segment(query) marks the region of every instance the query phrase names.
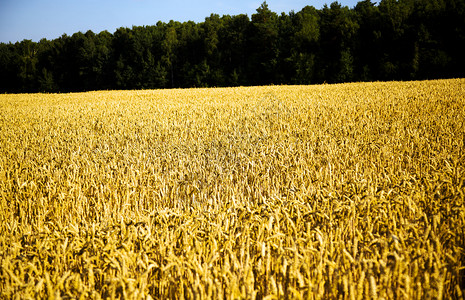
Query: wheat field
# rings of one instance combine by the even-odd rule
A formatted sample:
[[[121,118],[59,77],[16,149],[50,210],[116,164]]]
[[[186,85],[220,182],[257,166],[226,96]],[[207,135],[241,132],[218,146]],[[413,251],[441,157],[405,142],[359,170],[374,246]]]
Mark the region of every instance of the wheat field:
[[[417,82],[361,83],[308,86],[279,86],[173,90],[105,91],[69,94],[36,94],[0,95],[0,299],[450,299],[463,299],[465,291],[465,78]]]

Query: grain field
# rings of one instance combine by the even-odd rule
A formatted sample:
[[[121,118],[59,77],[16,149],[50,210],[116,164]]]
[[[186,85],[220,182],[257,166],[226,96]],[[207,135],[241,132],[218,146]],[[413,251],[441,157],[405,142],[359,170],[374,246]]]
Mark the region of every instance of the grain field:
[[[465,291],[465,79],[435,80],[437,81],[357,83],[335,85],[251,87],[173,90],[111,91],[66,94],[36,94],[0,95],[0,299],[451,299],[463,299]]]

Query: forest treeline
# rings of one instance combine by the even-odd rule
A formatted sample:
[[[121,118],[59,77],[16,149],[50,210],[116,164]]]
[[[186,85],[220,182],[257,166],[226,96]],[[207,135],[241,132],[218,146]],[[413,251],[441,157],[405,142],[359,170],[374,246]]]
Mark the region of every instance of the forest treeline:
[[[202,22],[160,22],[152,26],[135,26],[131,28],[119,28],[112,34],[106,31],[96,34],[91,31],[62,36],[53,40],[43,39],[39,42],[25,40],[12,44],[0,43],[0,92],[60,92],[114,89],[131,89],[246,85],[330,83],[354,81],[401,80],[465,77],[465,0],[383,0],[376,4],[368,0],[359,2],[354,8],[342,7],[337,1],[319,10],[307,5],[301,11],[278,14],[270,10],[265,1],[253,15],[220,16],[213,14]]]

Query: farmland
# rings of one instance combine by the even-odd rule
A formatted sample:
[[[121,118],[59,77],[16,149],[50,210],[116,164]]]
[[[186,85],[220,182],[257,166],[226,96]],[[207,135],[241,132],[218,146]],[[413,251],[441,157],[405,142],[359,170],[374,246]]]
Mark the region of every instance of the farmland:
[[[53,299],[93,298],[160,299],[174,298],[229,299],[395,299],[463,298],[465,291],[465,79],[431,81],[358,83],[334,85],[245,87],[229,88],[122,91],[104,91],[68,94],[34,94],[0,95],[0,299],[48,298]]]

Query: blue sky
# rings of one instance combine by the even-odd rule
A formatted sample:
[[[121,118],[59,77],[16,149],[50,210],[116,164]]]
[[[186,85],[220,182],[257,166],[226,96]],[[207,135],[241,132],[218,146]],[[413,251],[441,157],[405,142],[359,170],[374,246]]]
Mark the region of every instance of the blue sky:
[[[168,22],[169,20],[202,22],[210,13],[236,15],[243,13],[251,16],[264,0],[228,0],[210,1],[204,0],[194,1],[172,0],[0,0],[0,42],[6,43],[20,41],[24,39],[31,39],[38,42],[41,38],[54,39],[59,37],[64,33],[70,35],[79,31],[85,32],[89,29],[96,33],[106,29],[112,33],[119,27],[131,27],[135,25],[154,25],[159,21]],[[333,0],[267,0],[270,10],[278,13],[294,11],[300,11],[305,5],[311,5],[320,9],[325,3],[330,4]],[[338,0],[341,5],[352,7],[356,5],[357,0]]]

